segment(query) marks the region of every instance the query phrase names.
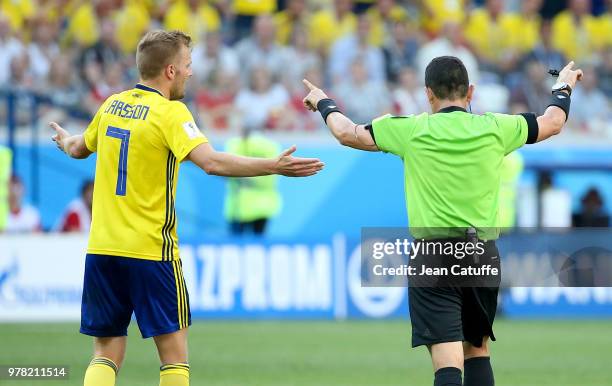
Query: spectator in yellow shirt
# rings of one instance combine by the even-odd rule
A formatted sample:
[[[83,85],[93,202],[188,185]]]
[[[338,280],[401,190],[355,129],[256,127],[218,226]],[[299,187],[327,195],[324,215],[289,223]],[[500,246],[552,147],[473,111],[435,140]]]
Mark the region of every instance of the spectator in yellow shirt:
[[[458,24],[462,24],[465,19],[465,10],[467,5],[465,0],[422,0],[421,2],[422,20],[422,24],[425,31],[431,36],[435,36],[441,32],[443,25],[447,23]]]
[[[79,1],[75,6],[72,13],[68,15],[68,26],[63,39],[69,44],[75,43],[82,47],[89,47],[96,43],[99,37],[99,31],[98,16],[93,4],[87,1]]]
[[[35,8],[32,0],[21,0],[17,1],[9,0],[0,0],[0,13],[5,14],[8,18],[11,28],[14,33],[22,33],[26,25],[34,15],[35,11]]]
[[[232,0],[232,11],[234,15],[234,21],[233,25],[234,29],[234,37],[236,41],[246,37],[250,34],[256,16],[274,13],[277,8],[277,4],[276,0]]]
[[[516,32],[516,15],[504,12],[504,5],[502,0],[487,0],[485,8],[479,8],[474,10],[470,15],[464,31],[467,39],[483,66],[484,70],[495,72],[506,70],[516,62],[516,54],[517,48],[512,45],[516,43],[512,37]]]
[[[504,43],[502,55],[495,64],[502,72],[507,73],[517,70],[523,57],[534,49],[538,44],[540,37],[540,32],[542,21],[539,12],[544,0],[522,0],[520,13],[507,13],[503,19],[502,26],[502,31],[505,35]]]
[[[122,52],[126,54],[130,54],[134,52],[139,41],[143,34],[149,29],[150,19],[149,11],[147,7],[146,0],[126,0],[123,7],[116,12],[115,17],[117,32],[117,36],[120,36],[119,45]]]
[[[511,48],[516,50],[522,54],[529,52],[538,44],[540,33],[541,19],[539,12],[543,2],[543,0],[523,0],[521,4],[521,12],[516,14],[512,15],[512,28],[514,32],[511,36],[511,40],[510,44]]]
[[[195,42],[199,41],[203,34],[209,31],[218,31],[221,24],[221,20],[218,12],[208,1],[190,0],[176,0],[168,9],[164,18],[164,27],[168,30],[179,30],[190,35]]]
[[[353,0],[334,0],[334,5],[333,9],[327,9],[321,10],[314,14],[310,20],[309,27],[310,42],[313,48],[324,54],[326,54],[333,43],[338,39],[356,31],[357,19],[356,15],[352,13]]]
[[[397,5],[395,0],[377,0],[376,5],[368,9],[367,14],[370,21],[370,43],[375,46],[380,47],[384,44],[390,41],[393,33],[393,25],[398,22],[403,22],[407,20],[407,16],[405,11],[401,6]]]
[[[590,14],[591,8],[591,2],[588,0],[571,0],[568,9],[559,13],[554,17],[552,26],[553,40],[554,47],[560,50],[567,57],[582,61],[590,59],[590,56],[602,51],[607,47],[612,46],[612,24],[609,13],[603,15],[599,17],[595,17]]]
[[[251,16],[256,16],[275,12],[277,7],[276,0],[233,0],[233,10],[236,15]]]
[[[306,0],[289,0],[286,9],[275,14],[274,17],[274,21],[276,25],[276,30],[277,42],[282,45],[289,45],[294,29],[305,27],[307,21],[306,20],[308,16],[308,11],[306,7]]]

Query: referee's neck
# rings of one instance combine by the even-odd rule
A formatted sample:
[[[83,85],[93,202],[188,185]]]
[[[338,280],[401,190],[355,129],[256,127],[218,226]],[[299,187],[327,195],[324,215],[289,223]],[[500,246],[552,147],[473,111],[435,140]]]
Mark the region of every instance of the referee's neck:
[[[435,114],[436,113],[443,109],[451,107],[458,107],[464,110],[467,110],[468,103],[467,99],[455,99],[453,100],[442,100],[436,101],[432,103],[432,112],[433,110]]]

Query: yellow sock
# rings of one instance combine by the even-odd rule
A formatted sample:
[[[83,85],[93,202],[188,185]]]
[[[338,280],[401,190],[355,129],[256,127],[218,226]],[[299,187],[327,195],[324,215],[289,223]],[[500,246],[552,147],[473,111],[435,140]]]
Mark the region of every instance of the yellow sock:
[[[111,359],[100,357],[96,357],[91,361],[89,366],[86,371],[84,381],[84,386],[114,386],[115,384],[116,374],[118,369],[115,363]]]
[[[186,363],[177,363],[175,364],[168,364],[160,367],[160,386],[189,386],[189,365]]]

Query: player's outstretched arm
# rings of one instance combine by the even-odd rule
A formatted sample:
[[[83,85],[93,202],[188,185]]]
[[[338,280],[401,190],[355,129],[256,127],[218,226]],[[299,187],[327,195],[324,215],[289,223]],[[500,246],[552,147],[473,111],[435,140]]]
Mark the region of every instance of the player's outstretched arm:
[[[239,156],[223,152],[216,151],[209,143],[204,143],[199,145],[190,152],[187,158],[193,162],[208,174],[229,177],[250,177],[277,174],[292,177],[304,177],[311,176],[319,172],[325,166],[320,160],[315,158],[303,158],[291,156],[297,150],[295,145],[284,151],[276,158],[259,158]]]
[[[565,90],[563,91],[555,91],[553,94],[553,100],[542,115],[537,117],[538,127],[538,136],[536,142],[540,142],[560,133],[567,119],[570,103],[570,91]],[[557,84],[566,83],[573,91],[577,82],[581,80],[584,72],[580,69],[573,70],[574,62],[571,61],[560,71]]]
[[[83,135],[71,135],[64,129],[55,122],[50,122],[49,125],[56,133],[51,139],[56,143],[57,147],[69,156],[76,159],[86,159],[92,152],[86,147]]]
[[[324,115],[325,122],[334,136],[342,145],[361,150],[372,151],[377,151],[379,150],[370,133],[366,130],[364,125],[356,124],[349,118],[337,110],[337,106],[329,104],[334,102],[319,88],[315,86],[305,78],[303,82],[310,92],[303,100],[304,106],[311,111],[316,112],[320,107],[336,111]]]

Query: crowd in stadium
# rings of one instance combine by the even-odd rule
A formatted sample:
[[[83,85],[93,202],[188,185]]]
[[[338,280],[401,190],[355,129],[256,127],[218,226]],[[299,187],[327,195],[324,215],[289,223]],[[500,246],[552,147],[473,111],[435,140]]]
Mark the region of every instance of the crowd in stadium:
[[[92,180],[87,180],[83,181],[78,196],[73,198],[65,207],[61,215],[50,229],[44,229],[39,209],[35,206],[26,201],[27,190],[26,186],[20,176],[14,174],[10,178],[8,184],[8,196],[7,194],[8,208],[7,219],[0,231],[0,233],[5,232],[9,234],[24,233],[34,233],[44,231],[62,232],[66,233],[73,232],[88,232],[91,224],[93,192],[94,184]]]
[[[302,107],[304,77],[328,89],[349,116],[362,123],[387,112],[404,115],[430,110],[422,88],[424,66],[436,55],[454,55],[462,59],[477,89],[472,111],[543,112],[554,80],[546,71],[550,68],[560,68],[569,60],[575,60],[585,72],[585,78],[573,96],[570,130],[600,138],[611,138],[612,52],[612,1],[596,0],[479,0],[404,0],[94,0],[26,0],[0,2],[0,94],[36,95],[42,120],[87,120],[107,96],[130,87],[137,81],[134,53],[139,39],[150,28],[180,29],[193,36],[193,78],[186,101],[207,130],[227,131],[242,128],[288,131],[321,129],[321,118]],[[25,98],[17,98],[16,125],[28,124],[31,111]],[[0,122],[4,121],[8,109],[0,97]]]

